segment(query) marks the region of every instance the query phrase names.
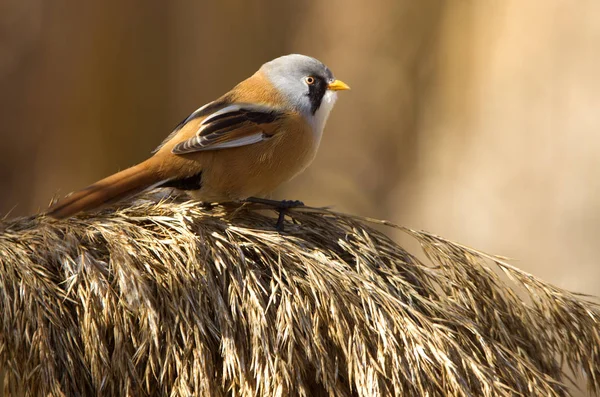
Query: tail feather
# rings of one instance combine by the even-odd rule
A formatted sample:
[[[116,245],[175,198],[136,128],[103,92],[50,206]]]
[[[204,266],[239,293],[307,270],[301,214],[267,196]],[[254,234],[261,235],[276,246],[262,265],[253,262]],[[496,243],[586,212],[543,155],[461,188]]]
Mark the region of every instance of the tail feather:
[[[67,218],[79,212],[93,209],[109,203],[117,201],[129,197],[161,182],[160,177],[153,173],[142,163],[112,175],[97,182],[60,200],[53,205],[46,211],[46,215],[59,219]]]

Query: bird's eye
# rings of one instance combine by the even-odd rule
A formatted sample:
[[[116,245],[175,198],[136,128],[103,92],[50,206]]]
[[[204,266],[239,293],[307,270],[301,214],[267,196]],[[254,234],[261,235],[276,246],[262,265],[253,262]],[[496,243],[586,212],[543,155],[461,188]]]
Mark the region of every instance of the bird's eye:
[[[311,76],[309,76],[305,78],[306,83],[309,85],[313,85],[315,82],[315,78]]]

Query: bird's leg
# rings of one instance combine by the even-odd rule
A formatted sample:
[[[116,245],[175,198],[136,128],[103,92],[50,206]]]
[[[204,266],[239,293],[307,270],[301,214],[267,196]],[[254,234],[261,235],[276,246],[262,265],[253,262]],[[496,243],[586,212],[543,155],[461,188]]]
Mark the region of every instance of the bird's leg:
[[[283,232],[284,230],[284,221],[285,215],[287,210],[291,208],[304,206],[304,202],[297,200],[282,200],[280,201],[261,198],[254,197],[250,197],[245,200],[245,202],[261,204],[273,206],[277,209],[279,214],[277,222],[275,227],[278,231]]]

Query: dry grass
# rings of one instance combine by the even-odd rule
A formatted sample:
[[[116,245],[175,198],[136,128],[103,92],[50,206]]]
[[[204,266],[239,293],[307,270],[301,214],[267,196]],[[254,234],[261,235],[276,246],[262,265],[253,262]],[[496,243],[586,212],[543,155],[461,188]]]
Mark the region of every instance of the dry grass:
[[[423,263],[360,218],[320,209],[296,209],[283,234],[273,231],[272,212],[257,205],[202,208],[190,202],[140,200],[124,209],[57,221],[37,217],[0,222],[0,389],[11,395],[234,395],[247,396],[306,395],[499,396],[520,395],[566,396],[565,366],[584,376],[591,391],[600,389],[600,311],[587,298],[556,288],[493,257],[424,232],[400,228],[420,242],[431,263]],[[493,272],[494,264],[530,294],[526,303]]]

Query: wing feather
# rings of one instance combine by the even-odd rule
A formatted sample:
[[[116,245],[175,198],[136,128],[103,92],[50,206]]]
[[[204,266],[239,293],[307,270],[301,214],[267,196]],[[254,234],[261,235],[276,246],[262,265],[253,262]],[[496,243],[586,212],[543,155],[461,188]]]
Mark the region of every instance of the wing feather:
[[[161,144],[152,151],[153,154],[157,152],[168,142],[177,135],[182,128],[191,121],[196,119],[202,117],[213,114],[223,107],[227,107],[229,98],[226,96],[220,99],[210,102],[201,107],[193,112],[179,123],[175,128],[161,143]]]
[[[210,114],[200,123],[200,127],[195,136],[176,145],[171,152],[175,154],[183,154],[201,151],[229,148],[253,144],[270,138],[275,132],[278,119],[283,116],[283,112],[268,106],[240,103],[226,106]]]

